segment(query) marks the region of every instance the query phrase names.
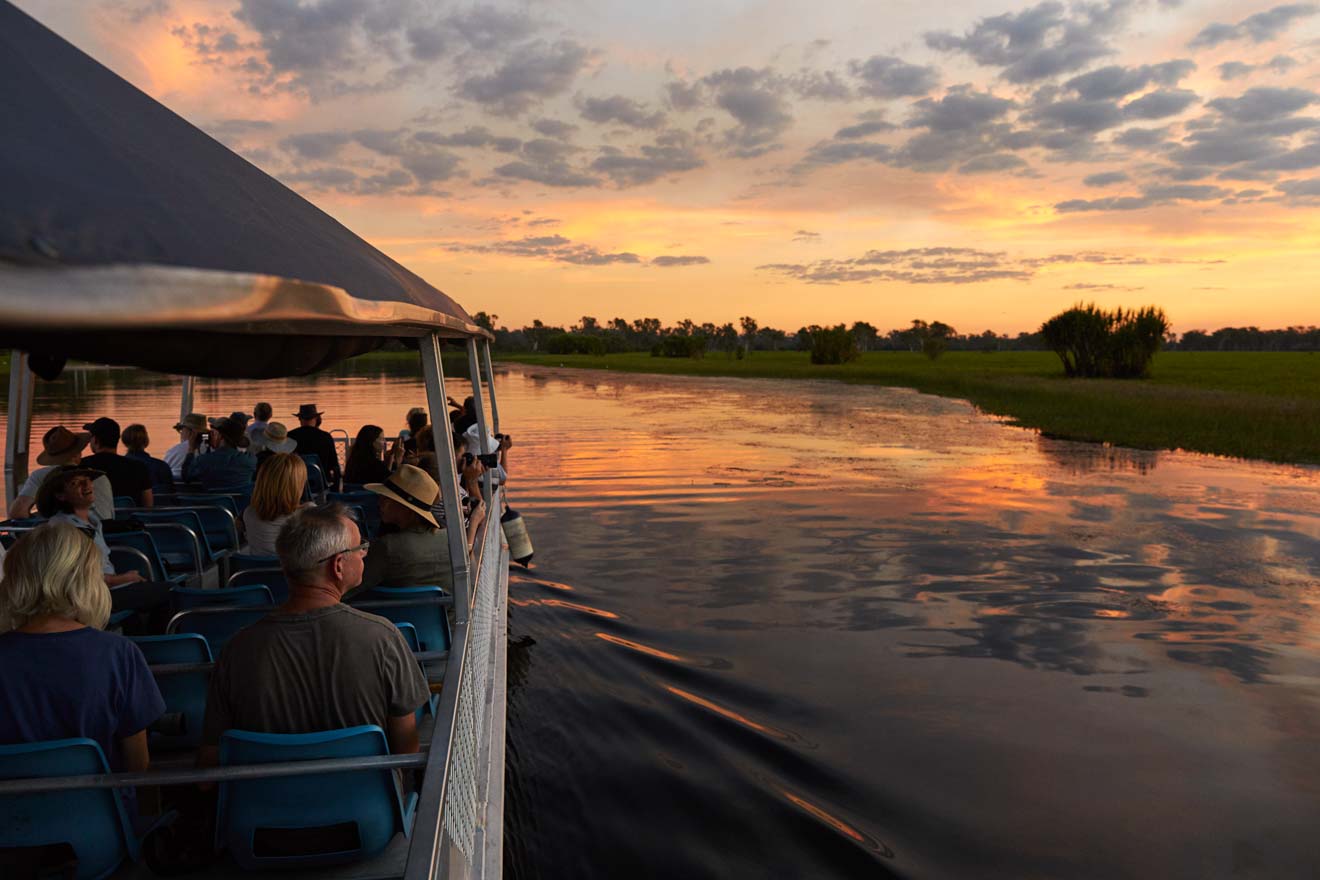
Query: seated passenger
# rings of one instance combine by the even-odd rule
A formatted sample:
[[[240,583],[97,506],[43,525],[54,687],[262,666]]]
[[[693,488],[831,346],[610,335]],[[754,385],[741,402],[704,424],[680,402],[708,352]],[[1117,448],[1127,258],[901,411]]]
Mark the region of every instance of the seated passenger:
[[[83,426],[91,433],[91,447],[94,455],[83,456],[82,465],[102,472],[109,478],[114,495],[131,497],[135,506],[151,508],[154,503],[151,477],[147,467],[118,453],[121,431],[118,422],[105,416]]]
[[[249,503],[242,516],[247,538],[249,555],[276,556],[276,540],[280,530],[291,514],[303,505],[303,496],[307,481],[307,469],[301,458],[291,453],[274,454],[260,467]]]
[[[379,510],[382,527],[367,556],[361,587],[436,585],[452,589],[453,580],[447,535],[432,510],[440,493],[435,480],[420,468],[410,465],[403,465],[384,482],[367,484],[364,488],[379,495]]]
[[[345,482],[360,485],[384,481],[402,462],[404,449],[402,444],[396,439],[387,456],[381,460],[386,446],[382,428],[375,425],[365,425],[359,432],[347,454],[344,475]]]
[[[263,433],[272,416],[273,412],[271,404],[267,402],[260,402],[254,406],[252,422],[245,427],[251,444],[249,448],[251,453],[255,454],[260,451],[258,441],[264,438]]]
[[[45,479],[63,466],[77,465],[81,460],[81,453],[90,440],[91,435],[87,433],[76,434],[63,426],[57,426],[48,430],[42,440],[43,451],[36,458],[37,463],[44,466],[32,472],[20,487],[8,510],[8,516],[16,520],[31,516],[39,490]],[[113,492],[108,478],[102,473],[93,479],[95,498],[93,508],[102,519],[112,519],[114,515]]]
[[[212,420],[212,429],[210,433],[211,451],[200,454],[201,435],[195,436],[193,450],[185,460],[183,468],[184,480],[201,483],[208,492],[224,488],[250,485],[255,474],[256,460],[243,451],[247,446],[249,441],[241,423],[229,418]]]
[[[207,420],[205,416],[197,413],[189,413],[173,428],[179,432],[180,442],[166,450],[163,459],[171,469],[174,480],[183,480],[183,464],[189,453],[196,449],[202,435],[207,434]]]
[[[170,466],[163,461],[150,456],[146,451],[151,439],[144,425],[138,424],[131,424],[124,429],[122,438],[126,449],[125,457],[141,463],[147,467],[152,486],[153,493],[172,493],[174,489],[174,481]]]
[[[406,415],[406,422],[407,426],[404,430],[400,431],[399,438],[404,444],[405,452],[410,453],[416,452],[416,445],[415,436],[422,428],[426,426],[429,420],[426,409],[420,407],[412,407]]]
[[[318,456],[320,465],[327,484],[333,492],[338,489],[341,477],[340,466],[337,449],[333,436],[321,428],[323,412],[317,410],[315,404],[303,404],[295,415],[299,419],[300,427],[289,432],[289,437],[297,442],[297,454],[302,455],[314,454]]]
[[[414,712],[430,698],[428,683],[401,633],[392,622],[341,603],[341,597],[360,583],[367,546],[341,504],[297,510],[282,528],[277,543],[281,566],[289,582],[290,598],[284,606],[233,636],[220,655],[211,680],[199,759],[204,765],[217,763],[219,738],[227,728],[270,733],[304,733],[371,724],[384,729],[392,753],[412,753],[419,748]]]
[[[267,460],[276,455],[294,452],[297,448],[297,442],[289,437],[286,426],[278,422],[269,422],[260,434],[259,447],[255,453],[258,470],[262,467]]]
[[[5,554],[0,593],[0,744],[11,744],[78,737],[90,738],[100,745],[113,771],[146,771],[149,763],[146,728],[163,714],[166,706],[140,649],[125,637],[101,631],[111,614],[111,597],[102,579],[102,557],[96,546],[73,525],[51,522],[25,535]]]
[[[67,466],[46,479],[39,492],[37,502],[40,515],[54,522],[66,522],[76,527],[91,539],[100,553],[104,583],[110,588],[112,611],[133,611],[138,613],[124,623],[124,630],[135,635],[162,631],[169,618],[170,584],[145,580],[138,571],[117,573],[111,560],[110,549],[105,540],[101,519],[92,508],[93,491],[91,477],[98,472]]]

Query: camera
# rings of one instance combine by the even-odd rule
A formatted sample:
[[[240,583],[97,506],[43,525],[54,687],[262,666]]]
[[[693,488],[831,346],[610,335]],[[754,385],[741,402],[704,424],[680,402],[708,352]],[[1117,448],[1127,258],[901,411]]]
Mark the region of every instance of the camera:
[[[486,468],[493,469],[499,466],[499,458],[497,453],[491,453],[489,454],[483,454],[478,457]]]
[[[461,458],[462,466],[465,468],[471,465],[475,459],[474,458],[473,454],[465,452]]]

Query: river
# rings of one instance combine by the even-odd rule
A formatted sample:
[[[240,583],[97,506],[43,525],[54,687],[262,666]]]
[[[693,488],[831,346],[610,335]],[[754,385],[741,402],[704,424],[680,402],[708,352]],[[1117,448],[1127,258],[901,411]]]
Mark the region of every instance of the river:
[[[1171,452],[1144,452],[1051,440],[978,413],[969,404],[900,390],[817,382],[656,377],[510,366],[497,377],[504,431],[512,433],[509,500],[526,515],[538,555],[511,579],[506,867],[511,877],[1302,877],[1320,873],[1320,471]],[[393,432],[424,395],[412,367],[359,361],[337,369],[338,380],[199,383],[197,409],[215,416],[268,399],[287,423],[300,403],[317,402],[330,429],[374,422]],[[39,387],[34,432],[103,415],[147,424],[157,456],[172,442],[178,393],[172,381],[129,370],[90,369]]]

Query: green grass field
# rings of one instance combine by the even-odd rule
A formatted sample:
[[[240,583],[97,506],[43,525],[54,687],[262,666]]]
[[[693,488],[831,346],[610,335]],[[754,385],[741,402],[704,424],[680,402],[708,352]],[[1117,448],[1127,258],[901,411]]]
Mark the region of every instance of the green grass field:
[[[795,379],[809,378],[912,388],[927,393],[966,399],[983,410],[1053,436],[1150,449],[1177,449],[1281,462],[1320,464],[1320,355],[1306,353],[1218,352],[1166,352],[1158,355],[1149,380],[1100,380],[1064,379],[1058,357],[1048,352],[951,352],[934,362],[916,353],[874,352],[843,366],[812,366],[805,352],[755,352],[741,361],[717,354],[694,360],[651,357],[644,353],[592,356],[502,354],[499,359],[529,364],[681,375]]]

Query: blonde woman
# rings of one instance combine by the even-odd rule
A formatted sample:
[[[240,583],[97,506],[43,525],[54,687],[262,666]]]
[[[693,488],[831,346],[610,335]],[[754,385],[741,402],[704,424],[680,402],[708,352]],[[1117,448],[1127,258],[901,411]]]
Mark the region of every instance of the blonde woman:
[[[268,458],[259,470],[250,502],[242,516],[248,543],[248,553],[263,556],[276,556],[276,539],[281,527],[292,513],[303,506],[304,489],[307,483],[307,469],[302,459],[294,453],[277,453]]]
[[[113,771],[145,771],[149,763],[146,728],[165,712],[164,702],[139,647],[124,637],[102,631],[111,613],[111,597],[102,575],[102,557],[95,544],[76,527],[66,523],[48,523],[21,537],[5,555],[0,590],[0,731],[0,743],[11,744],[77,737],[91,738],[100,745]]]

